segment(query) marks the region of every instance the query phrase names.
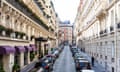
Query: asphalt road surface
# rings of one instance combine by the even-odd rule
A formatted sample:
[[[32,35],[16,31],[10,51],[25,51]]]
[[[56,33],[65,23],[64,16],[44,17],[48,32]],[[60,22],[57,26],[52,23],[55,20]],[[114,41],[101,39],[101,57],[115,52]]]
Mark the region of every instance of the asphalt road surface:
[[[59,57],[56,61],[53,67],[53,72],[76,72],[75,68],[75,64],[73,58],[72,59],[72,54],[70,50],[69,46],[64,46],[64,49],[61,53]]]

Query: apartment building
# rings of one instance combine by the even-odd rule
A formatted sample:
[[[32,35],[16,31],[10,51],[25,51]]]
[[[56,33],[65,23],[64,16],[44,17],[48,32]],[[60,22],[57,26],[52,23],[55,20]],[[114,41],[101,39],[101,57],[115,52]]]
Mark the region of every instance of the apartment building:
[[[81,0],[78,8],[78,12],[75,20],[75,24],[74,27],[75,27],[74,31],[76,34],[76,41],[78,46],[91,56],[95,58],[95,60],[105,68],[105,72],[120,72],[120,47],[119,49],[120,43],[120,0]]]
[[[37,60],[38,56],[42,56],[46,54],[47,54],[48,48],[51,47],[53,47],[56,41],[56,35],[55,29],[57,28],[56,19],[56,15],[55,10],[54,10],[50,0],[0,0],[0,69],[2,69],[6,72],[12,72],[14,66],[17,66],[21,71],[30,64],[35,62]],[[50,23],[49,21],[51,20],[52,22]],[[51,12],[53,13],[48,13]],[[50,46],[49,45],[50,43]]]
[[[73,25],[71,24],[67,21],[63,22],[60,22],[59,27],[59,36],[60,34],[59,39],[59,43],[68,42],[66,43],[72,44],[73,34]]]

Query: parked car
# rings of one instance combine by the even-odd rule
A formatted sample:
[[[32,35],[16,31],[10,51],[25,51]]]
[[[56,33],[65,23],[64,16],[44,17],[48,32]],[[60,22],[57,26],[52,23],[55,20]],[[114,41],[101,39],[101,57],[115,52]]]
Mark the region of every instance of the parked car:
[[[89,61],[87,60],[78,60],[76,63],[76,67],[77,71],[79,71],[85,69],[91,69],[91,65]]]

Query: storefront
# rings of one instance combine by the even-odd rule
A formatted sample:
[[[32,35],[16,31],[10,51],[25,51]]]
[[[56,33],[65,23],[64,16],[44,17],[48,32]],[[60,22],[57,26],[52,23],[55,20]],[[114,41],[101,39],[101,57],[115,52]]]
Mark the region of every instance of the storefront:
[[[41,37],[37,37],[39,38],[35,38],[35,40],[38,45],[37,44],[38,48],[37,46],[39,52],[39,56],[42,56],[40,57],[44,56],[45,52],[45,42],[49,41],[48,40],[47,38]]]
[[[15,48],[10,46],[0,46],[0,66],[1,68],[0,69],[3,69],[3,71],[8,72],[12,72],[12,68],[14,63],[14,58]]]
[[[33,51],[33,48],[29,46],[24,46],[26,50],[25,55],[24,61],[26,61],[24,63],[25,65],[30,63],[31,62],[30,59],[30,55]]]
[[[14,64],[18,64],[20,67],[21,69],[24,65],[24,56],[25,58],[24,54],[25,56],[24,52],[25,54],[25,50],[24,46],[15,46],[16,51],[14,61],[15,59]]]

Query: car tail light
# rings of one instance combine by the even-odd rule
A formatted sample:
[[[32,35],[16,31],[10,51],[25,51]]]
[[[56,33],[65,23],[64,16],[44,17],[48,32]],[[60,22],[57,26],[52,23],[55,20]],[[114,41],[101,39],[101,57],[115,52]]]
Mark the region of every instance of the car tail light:
[[[48,69],[50,67],[46,66],[45,65],[45,69]]]

